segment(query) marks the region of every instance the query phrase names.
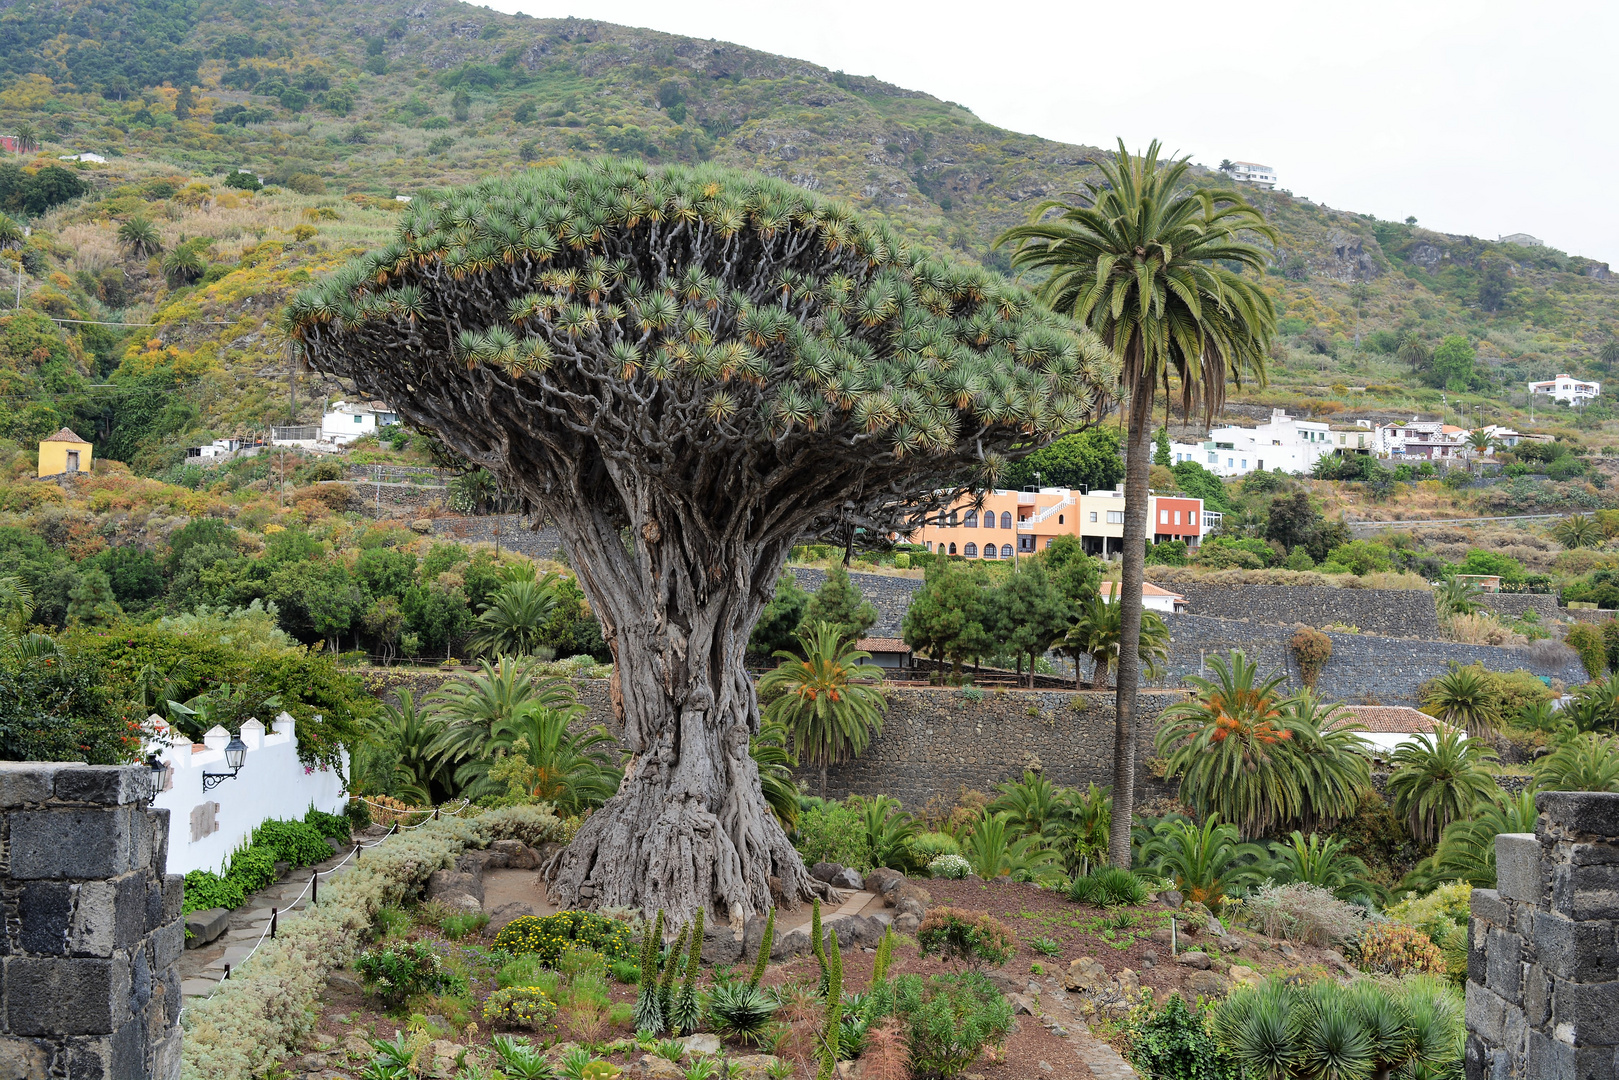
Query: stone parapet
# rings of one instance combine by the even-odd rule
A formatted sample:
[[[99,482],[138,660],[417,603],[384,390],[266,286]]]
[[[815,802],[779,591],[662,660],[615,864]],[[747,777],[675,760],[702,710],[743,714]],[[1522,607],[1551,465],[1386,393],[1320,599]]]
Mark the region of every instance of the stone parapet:
[[[1466,1073],[1469,1080],[1609,1080],[1619,1077],[1619,836],[1619,793],[1545,792],[1536,797],[1540,815],[1534,834],[1502,834],[1496,839],[1497,889],[1475,889],[1472,895],[1466,997]]]
[[[0,847],[8,856],[0,868],[0,903],[4,909],[4,933],[0,940],[0,1076],[173,1080],[180,1073],[180,987],[176,963],[184,947],[182,909],[183,877],[165,874],[169,836],[169,811],[151,809],[151,775],[144,766],[90,766],[73,763],[0,762]]]

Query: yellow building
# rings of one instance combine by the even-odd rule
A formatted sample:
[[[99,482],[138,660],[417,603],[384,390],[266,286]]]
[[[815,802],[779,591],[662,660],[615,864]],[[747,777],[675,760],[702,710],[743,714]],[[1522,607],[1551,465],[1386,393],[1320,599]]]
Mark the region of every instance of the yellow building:
[[[47,477],[67,473],[90,472],[92,460],[91,444],[83,440],[70,429],[65,428],[43,440],[39,445],[38,477]]]

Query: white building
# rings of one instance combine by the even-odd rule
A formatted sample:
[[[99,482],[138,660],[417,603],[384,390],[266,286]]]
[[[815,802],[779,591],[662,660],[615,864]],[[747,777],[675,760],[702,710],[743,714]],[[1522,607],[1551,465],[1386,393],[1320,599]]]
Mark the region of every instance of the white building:
[[[1205,439],[1198,442],[1171,442],[1171,453],[1174,463],[1193,461],[1221,477],[1243,476],[1253,472],[1280,469],[1286,473],[1301,474],[1310,472],[1319,458],[1340,448],[1336,437],[1327,422],[1301,420],[1275,408],[1270,420],[1252,428],[1229,426],[1213,429]]]
[[[385,402],[377,401],[350,404],[344,401],[338,401],[324,414],[320,434],[320,440],[342,444],[350,442],[363,436],[374,434],[381,428],[398,422],[398,416]]]
[[[1248,183],[1268,190],[1276,188],[1277,178],[1274,169],[1268,165],[1242,161],[1232,162],[1226,173],[1230,178],[1239,182]]]
[[[1437,732],[1449,730],[1450,726],[1410,706],[1387,706],[1345,705],[1337,712],[1340,718],[1332,723],[1331,729],[1347,723],[1361,726],[1360,737],[1370,746],[1374,759],[1386,761],[1400,744],[1411,742],[1426,742],[1431,745]]]
[[[1145,610],[1167,613],[1186,610],[1185,597],[1148,582],[1144,582],[1142,586],[1142,605]],[[1104,601],[1111,602],[1120,583],[1105,581],[1099,584],[1099,595]]]
[[[107,159],[101,155],[89,152],[70,155],[64,155],[60,156],[59,160],[101,164],[106,162]]]
[[[1600,395],[1600,382],[1578,380],[1565,373],[1557,375],[1553,380],[1529,383],[1528,388],[1531,394],[1548,396],[1560,402],[1576,406],[1584,405]]]
[[[1467,448],[1468,430],[1438,421],[1422,421],[1414,416],[1409,422],[1378,426],[1374,431],[1374,450],[1379,457],[1413,460],[1445,461],[1460,460]],[[1512,432],[1514,440],[1519,434]]]

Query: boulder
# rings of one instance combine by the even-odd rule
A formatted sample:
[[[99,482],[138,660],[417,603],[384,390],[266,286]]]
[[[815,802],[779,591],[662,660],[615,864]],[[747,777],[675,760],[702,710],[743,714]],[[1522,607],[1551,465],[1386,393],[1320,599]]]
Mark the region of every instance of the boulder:
[[[1015,1015],[1038,1015],[1038,1008],[1033,998],[1026,994],[1015,992],[1007,995],[1007,999],[1012,1006]]]
[[[1327,949],[1322,954],[1325,962],[1341,974],[1353,974],[1355,970],[1341,953],[1335,950]]]
[[[1222,997],[1229,992],[1230,982],[1222,973],[1211,970],[1204,971],[1200,970],[1191,973],[1186,980],[1185,986],[1190,996],[1213,999]]]
[[[807,930],[800,928],[783,935],[778,934],[770,954],[771,960],[779,960],[804,954],[812,951],[811,937]]]
[[[893,923],[893,927],[898,934],[914,935],[920,926],[921,918],[913,913],[904,913],[896,916]]]
[[[743,954],[750,962],[757,957],[759,947],[764,935],[768,920],[767,916],[755,915],[749,918],[745,924],[743,941],[742,946]],[[781,931],[777,928],[773,933],[775,938],[779,939]],[[773,939],[772,946],[776,943]]]
[[[864,887],[880,896],[886,897],[891,891],[898,888],[906,882],[905,876],[899,872],[886,868],[879,868],[871,871],[863,877]]]
[[[722,923],[718,925],[705,925],[700,954],[702,961],[708,964],[726,966],[735,964],[744,957],[743,942],[728,925]]]
[[[328,845],[332,848],[334,855],[339,855],[343,853],[348,846],[345,842],[335,837],[327,836],[325,839]]]
[[[705,1033],[698,1033],[683,1037],[679,1040],[685,1047],[685,1052],[689,1055],[713,1055],[718,1054],[721,1048],[721,1042],[717,1035]]]
[[[363,992],[363,984],[355,977],[340,971],[332,971],[327,976],[326,983],[330,989],[341,992],[359,994]]]
[[[449,897],[459,895],[471,897],[480,907],[483,895],[481,866],[477,873],[460,870],[436,870],[430,875],[426,886],[425,895],[428,900],[437,900],[447,903]]]
[[[504,866],[516,869],[537,869],[539,865],[539,853],[517,839],[494,840],[489,849],[504,859]]]
[[[874,946],[882,939],[885,927],[874,919],[857,916],[842,916],[829,920],[823,924],[823,931],[836,930],[841,948],[853,947]]]
[[[1171,889],[1159,894],[1158,898],[1161,903],[1172,909],[1179,909],[1184,901],[1184,895],[1177,890]]]
[[[490,921],[488,929],[492,932],[497,932],[511,922],[520,917],[535,915],[533,907],[527,903],[514,901],[499,906],[489,913]]]
[[[844,870],[843,866],[834,862],[821,861],[815,864],[809,869],[810,876],[815,879],[829,884],[833,883],[833,878]]]
[[[1140,990],[1140,983],[1136,972],[1126,967],[1119,973],[1115,980],[1121,992],[1132,998],[1138,995]]]
[[[505,866],[505,860],[499,852],[488,850],[467,850],[457,857],[454,868],[459,872],[470,874],[480,879],[487,868],[499,868]]]
[[[913,915],[919,920],[926,916],[926,905],[913,896],[905,896],[896,903],[895,910],[898,915]]]
[[[1285,959],[1292,960],[1296,959],[1298,954],[1295,948],[1290,944],[1285,941],[1277,945],[1277,950]]]
[[[194,911],[185,916],[185,927],[190,936],[186,940],[186,948],[198,948],[215,940],[227,929],[232,911],[221,907]]]
[[[861,891],[864,886],[863,878],[857,871],[851,868],[845,868],[828,881],[835,888],[853,891]]]
[[[1227,973],[1233,984],[1240,986],[1252,985],[1261,982],[1263,978],[1258,971],[1250,966],[1240,965],[1232,965]]]
[[[1161,926],[1154,929],[1149,936],[1149,940],[1155,944],[1167,946],[1171,943],[1171,929],[1167,926]]]
[[[1093,993],[1110,984],[1111,980],[1104,966],[1095,958],[1086,956],[1072,961],[1063,977],[1064,988],[1070,992]]]
[[[655,1055],[647,1054],[640,1057],[635,1071],[637,1076],[651,1080],[684,1080],[685,1074],[684,1070],[674,1063]]]
[[[780,1068],[777,1057],[764,1054],[755,1054],[728,1058],[728,1065],[737,1080],[769,1080],[776,1075],[776,1071]]]
[[[927,889],[913,882],[907,881],[887,898],[896,909],[905,899],[915,899],[924,909],[931,904],[931,895]]]
[[[452,911],[470,914],[478,914],[482,912],[482,906],[479,900],[467,894],[458,892],[445,895],[438,898],[436,902]]]
[[[1208,970],[1212,964],[1207,953],[1197,950],[1180,953],[1175,960],[1177,964],[1201,970]]]

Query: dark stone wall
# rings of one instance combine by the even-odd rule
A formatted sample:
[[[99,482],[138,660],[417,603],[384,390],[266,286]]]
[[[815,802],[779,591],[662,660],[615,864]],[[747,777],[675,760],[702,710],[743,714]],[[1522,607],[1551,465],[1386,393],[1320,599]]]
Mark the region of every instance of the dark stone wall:
[[[1552,594],[1502,593],[1483,593],[1478,598],[1483,607],[1507,617],[1515,617],[1527,611],[1535,611],[1544,622],[1566,619],[1568,611],[1558,605],[1556,596]]]
[[[1339,622],[1369,632],[1398,636],[1431,638],[1438,635],[1439,625],[1432,592],[1409,590],[1381,590],[1279,585],[1238,585],[1177,581],[1162,586],[1186,597],[1188,614],[1289,626],[1300,623],[1320,627]]]
[[[1366,634],[1327,633],[1334,650],[1318,681],[1317,690],[1324,698],[1356,704],[1421,705],[1416,693],[1423,682],[1443,674],[1452,662],[1464,665],[1480,662],[1491,671],[1512,671],[1520,668],[1574,685],[1588,680],[1573,650],[1547,642],[1537,643],[1537,648],[1479,646],[1437,641],[1419,641]],[[1203,670],[1208,656],[1240,648],[1267,673],[1285,669],[1290,686],[1301,686],[1298,669],[1288,644],[1296,628],[1189,614],[1165,615],[1171,635],[1170,655],[1163,674],[1153,685],[1173,686]]]
[[[515,551],[534,559],[558,560],[562,549],[559,534],[554,527],[546,526],[536,530],[531,528],[531,520],[524,516],[512,514],[469,517],[443,517],[432,519],[433,537],[471,543],[498,544],[502,549]]]
[[[917,811],[936,797],[950,804],[963,787],[991,793],[1001,781],[1020,778],[1025,769],[1038,764],[1053,783],[1079,787],[1111,784],[1115,713],[1112,693],[1057,691],[986,691],[978,702],[954,688],[891,690],[889,711],[882,731],[858,760],[828,769],[828,796],[887,794]],[[1177,691],[1143,691],[1139,699],[1137,797],[1153,797],[1168,792],[1146,772],[1158,715],[1187,696]],[[819,792],[818,772],[802,768],[798,777],[813,792]]]
[[[4,1009],[0,1013],[0,1075],[95,1080],[173,1080],[180,1076],[180,985],[177,962],[184,948],[183,877],[165,874],[170,812],[150,809],[151,775],[143,766],[88,766],[71,763],[0,762],[0,838],[6,858],[0,872],[4,924],[0,939]]]
[[[1619,1075],[1619,981],[1615,978],[1619,955],[1619,892],[1619,795],[1607,793],[1544,792],[1536,797],[1539,817],[1534,834],[1503,834],[1496,838],[1497,888],[1472,891],[1465,1016],[1467,1034],[1464,1060],[1467,1080],[1612,1080]]]

